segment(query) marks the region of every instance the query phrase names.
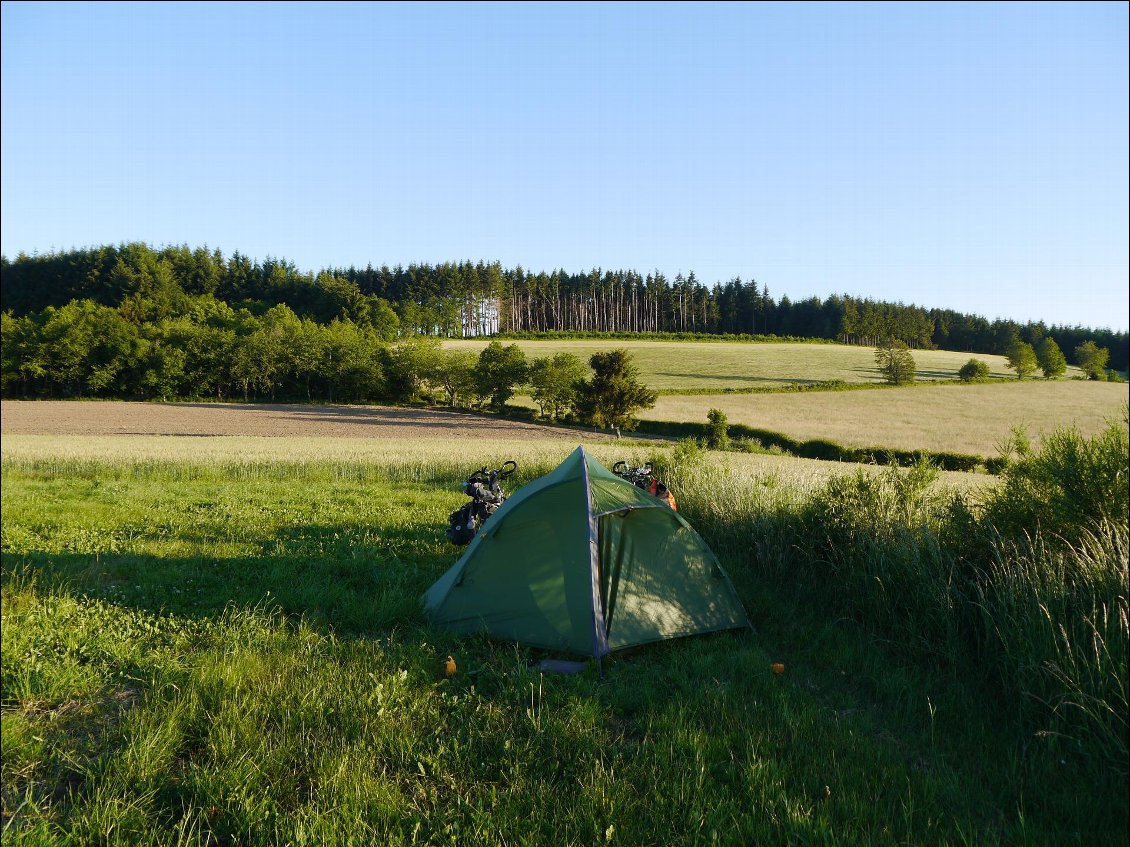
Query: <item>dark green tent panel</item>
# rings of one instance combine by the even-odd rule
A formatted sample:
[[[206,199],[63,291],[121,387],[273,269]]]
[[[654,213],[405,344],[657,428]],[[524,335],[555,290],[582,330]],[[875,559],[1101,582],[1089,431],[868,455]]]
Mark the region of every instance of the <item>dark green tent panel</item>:
[[[497,638],[599,658],[614,650],[664,639],[745,626],[749,620],[717,558],[683,517],[646,492],[617,477],[579,447],[556,470],[520,489],[493,515],[462,556],[422,597],[426,613],[433,624],[461,634],[485,632]]]

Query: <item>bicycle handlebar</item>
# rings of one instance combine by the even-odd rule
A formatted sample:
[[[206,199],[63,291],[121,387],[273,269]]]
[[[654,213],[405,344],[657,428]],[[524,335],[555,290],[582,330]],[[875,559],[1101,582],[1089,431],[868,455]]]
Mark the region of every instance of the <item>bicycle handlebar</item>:
[[[650,476],[653,472],[652,465],[648,462],[638,467],[633,467],[624,461],[617,461],[612,468],[613,473],[619,476],[624,477],[635,475],[645,475]]]
[[[476,482],[485,483],[489,483],[493,480],[505,480],[518,470],[516,462],[512,460],[508,460],[502,464],[500,468],[493,470],[484,467],[479,470],[472,473],[467,480],[468,483]]]

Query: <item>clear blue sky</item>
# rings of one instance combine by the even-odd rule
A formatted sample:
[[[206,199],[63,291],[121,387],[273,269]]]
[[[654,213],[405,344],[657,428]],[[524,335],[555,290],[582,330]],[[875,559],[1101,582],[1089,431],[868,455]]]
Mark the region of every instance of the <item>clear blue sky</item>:
[[[136,240],[287,258],[301,268],[479,259],[536,270],[605,268],[689,272],[709,284],[739,275],[794,298],[845,293],[1005,318],[1128,329],[1128,7],[1126,3],[834,4],[76,4],[5,2],[2,7],[1,248],[6,256]]]

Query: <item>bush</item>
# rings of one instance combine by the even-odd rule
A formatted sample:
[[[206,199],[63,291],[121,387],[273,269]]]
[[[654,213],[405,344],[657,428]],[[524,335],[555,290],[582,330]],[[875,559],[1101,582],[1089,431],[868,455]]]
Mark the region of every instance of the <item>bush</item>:
[[[680,440],[670,453],[656,451],[649,456],[648,462],[652,467],[656,477],[662,480],[678,497],[680,492],[701,475],[706,466],[704,445],[700,439],[691,437]]]
[[[751,454],[758,454],[784,456],[788,454],[777,445],[766,445],[759,439],[755,437],[751,437],[740,436],[730,440],[730,449],[736,452]]]
[[[933,487],[939,472],[930,462],[922,461],[908,470],[892,465],[879,472],[860,470],[853,474],[832,478],[807,506],[808,539],[804,558],[811,562],[804,582],[823,585],[836,607],[865,626],[892,639],[912,655],[951,660],[959,649],[953,617],[952,561],[937,541],[950,511],[950,500]]]
[[[1038,453],[1030,451],[1007,468],[1005,485],[979,519],[963,498],[937,490],[935,470],[925,461],[906,472],[892,467],[878,473],[860,473],[832,479],[808,503],[797,563],[790,576],[825,597],[826,602],[908,654],[955,667],[976,668],[1003,701],[1012,704],[1032,737],[1058,761],[1071,752],[1099,772],[1127,776],[1127,685],[1128,607],[1127,442],[1126,427],[1115,425],[1089,442],[1070,429],[1057,432]]]
[[[912,460],[907,452],[875,455],[889,467],[836,476],[796,502],[761,478],[747,482],[701,461],[701,443],[688,438],[663,465],[664,480],[676,483],[681,509],[741,578],[770,584],[775,593],[856,623],[901,656],[967,676],[1016,720],[1033,767],[1091,769],[1097,779],[1125,780],[1127,765],[1127,535],[1127,420],[1088,441],[1072,429],[1053,434],[1037,452],[1019,437],[1011,464],[999,458],[984,464],[1007,475],[1000,489],[985,505],[939,486],[936,466],[921,456],[908,471],[894,465]],[[750,437],[735,424],[736,446],[750,444]],[[956,464],[975,461],[955,454],[944,458]]]
[[[707,446],[712,449],[725,450],[729,445],[729,439],[727,418],[724,412],[718,409],[712,409],[708,411]]]
[[[829,461],[850,461],[853,460],[845,457],[845,448],[837,443],[823,439],[813,439],[803,443],[797,453],[800,457]]]
[[[1073,427],[1056,430],[1045,438],[1039,450],[1033,450],[1023,432],[1015,431],[1011,447],[1017,457],[1004,469],[1004,484],[987,506],[987,517],[996,529],[1005,536],[1017,540],[1039,533],[1048,538],[1055,537],[1068,544],[1077,542],[1100,526],[1111,524],[1126,526],[1130,520],[1130,487],[1126,470],[1130,461],[1130,438],[1125,421],[1110,423],[1104,431],[1088,439]]]
[[[983,382],[988,379],[990,371],[988,364],[981,360],[972,357],[957,373],[961,381],[969,383],[976,382]]]

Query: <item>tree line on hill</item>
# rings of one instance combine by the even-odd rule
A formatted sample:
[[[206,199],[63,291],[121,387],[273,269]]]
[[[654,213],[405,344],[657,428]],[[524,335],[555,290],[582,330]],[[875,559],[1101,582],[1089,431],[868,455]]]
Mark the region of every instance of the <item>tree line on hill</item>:
[[[793,301],[787,295],[775,300],[764,285],[738,278],[707,287],[692,272],[669,279],[658,271],[531,272],[522,268],[504,269],[498,262],[423,264],[302,271],[283,259],[252,260],[237,251],[227,258],[218,250],[180,246],[155,249],[141,242],[0,259],[0,305],[12,320],[46,321],[48,308],[60,309],[78,300],[114,309],[130,324],[152,327],[170,321],[194,320],[193,312],[215,310],[214,301],[261,321],[272,307],[285,306],[296,316],[326,327],[335,321],[386,339],[419,334],[457,337],[505,332],[516,333],[692,333],[815,338],[871,346],[893,337],[910,346],[1005,355],[1017,337],[1034,348],[1050,335],[1063,350],[1072,351],[1088,339],[1110,352],[1109,366],[1126,371],[1130,350],[1127,332],[987,319],[974,315],[842,295]]]
[[[194,398],[249,401],[443,403],[451,407],[502,409],[519,388],[528,386],[544,420],[570,420],[598,426],[632,428],[636,410],[654,405],[655,395],[638,381],[638,372],[625,350],[594,354],[588,365],[568,352],[529,361],[518,345],[493,341],[479,353],[442,349],[440,337],[416,334],[399,337],[395,315],[377,303],[376,318],[361,322],[335,318],[325,324],[298,315],[286,304],[275,305],[258,315],[245,308],[236,309],[210,295],[186,296],[181,309],[170,317],[132,320],[133,311],[79,299],[18,318],[7,312],[1,313],[0,386],[4,397],[96,397],[170,400]]]

